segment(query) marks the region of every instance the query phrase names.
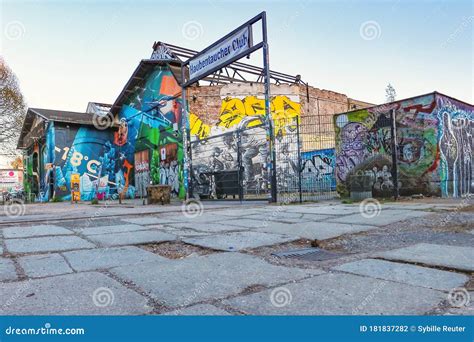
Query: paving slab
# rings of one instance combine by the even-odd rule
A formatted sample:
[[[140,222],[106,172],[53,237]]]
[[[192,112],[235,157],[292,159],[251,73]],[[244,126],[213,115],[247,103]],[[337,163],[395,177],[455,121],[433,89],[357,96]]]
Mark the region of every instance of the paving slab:
[[[159,242],[172,241],[176,239],[176,236],[171,234],[162,232],[155,230],[144,230],[142,231],[138,231],[117,233],[113,234],[91,235],[90,234],[89,239],[104,246],[132,245],[146,243]]]
[[[17,279],[17,276],[14,264],[12,260],[7,258],[0,258],[0,281],[9,280],[13,280]]]
[[[273,224],[273,221],[265,221],[264,219],[256,217],[251,217],[249,218],[237,218],[233,220],[228,220],[227,223],[228,225],[245,228],[251,230],[255,230],[255,229],[264,227],[267,225]],[[281,223],[279,224],[283,224],[285,223]]]
[[[264,221],[279,222],[292,224],[299,223],[316,222],[320,222],[325,220],[331,217],[332,216],[326,215],[315,215],[311,214],[311,215],[300,214],[299,213],[300,217],[291,217],[292,213],[284,213],[276,216],[264,217],[260,218],[260,220]]]
[[[260,232],[247,231],[245,232],[236,232],[204,236],[200,237],[185,238],[182,240],[186,243],[216,250],[229,251],[237,251],[260,247],[284,243],[300,239],[296,236],[291,236],[279,234],[271,234]]]
[[[163,217],[145,216],[146,217],[128,218],[124,218],[120,220],[122,221],[139,225],[157,225],[170,222],[176,222],[170,218]]]
[[[391,260],[402,261],[425,264],[432,266],[440,266],[465,271],[474,271],[474,247],[464,247],[421,243],[412,246],[374,254],[375,257]]]
[[[344,264],[333,268],[335,270],[381,279],[434,289],[448,291],[454,288],[464,285],[469,279],[466,275],[418,266],[373,259],[366,259]]]
[[[85,272],[18,282],[0,284],[0,314],[5,315],[134,315],[145,314],[150,311],[146,298],[127,288],[111,278],[96,272]]]
[[[257,257],[239,253],[217,253],[208,255],[182,259],[120,267],[109,270],[124,280],[132,282],[155,299],[171,307],[178,307],[192,304],[207,300],[223,298],[233,294],[238,294],[251,285],[273,285],[324,273],[319,270],[308,270],[272,265]]]
[[[101,248],[90,250],[84,250],[67,252],[63,253],[64,256],[73,268],[77,271],[87,271],[99,269],[104,269],[119,266],[132,265],[145,262],[155,262],[167,259],[165,258],[137,247],[131,246],[127,246],[125,247]]]
[[[319,205],[301,205],[289,206],[285,207],[285,212],[294,212],[306,214],[325,215],[339,216],[340,215],[346,215],[359,212],[358,206],[352,205]]]
[[[74,233],[72,231],[62,227],[53,225],[34,225],[36,226],[22,227],[11,227],[3,229],[3,234],[4,238],[17,238],[32,237],[54,235],[70,235]]]
[[[364,216],[360,213],[345,216],[329,219],[328,221],[334,222],[345,223],[360,224],[382,226],[410,219],[422,217],[433,214],[429,212],[418,211],[412,210],[402,210],[390,209],[386,210],[382,209],[379,214],[373,217]]]
[[[238,226],[232,224],[231,219],[228,218],[229,223],[223,222],[215,223],[217,222],[201,223],[188,222],[186,223],[169,223],[164,225],[170,227],[177,229],[184,228],[192,229],[198,231],[210,233],[214,233],[232,231],[246,230],[245,228]]]
[[[179,227],[174,227],[166,225],[160,226],[162,225],[158,226],[147,226],[151,229],[156,229],[159,231],[175,235],[179,238],[184,237],[188,237],[203,236],[211,234],[211,232],[193,230],[183,226]],[[180,223],[177,223],[178,226],[184,224]]]
[[[329,222],[309,222],[290,224],[272,222],[265,227],[259,228],[255,231],[263,232],[283,234],[300,237],[301,238],[322,240],[334,238],[346,234],[351,234],[374,229],[379,227],[360,224],[349,224]]]
[[[172,221],[175,222],[182,222],[203,223],[222,221],[225,221],[230,219],[228,218],[230,217],[222,215],[216,213],[218,212],[213,213],[211,211],[207,212],[204,212],[201,216],[191,217],[185,216],[185,215],[181,213],[177,213],[173,216],[172,217]],[[169,217],[163,217],[164,220],[168,218]]]
[[[223,301],[223,303],[249,314],[256,315],[401,315],[421,315],[430,310],[446,298],[446,293],[434,290],[349,274],[328,274],[323,275],[293,283],[281,287]]]
[[[261,215],[262,213],[262,209],[257,209],[242,208],[238,209],[228,209],[216,211],[219,215],[239,218],[257,215]]]
[[[134,224],[121,224],[123,225],[102,226],[79,229],[76,231],[87,236],[94,235],[108,234],[115,233],[130,232],[150,229],[148,227]]]
[[[53,253],[55,254],[49,254],[33,255],[25,256],[18,258],[18,262],[25,272],[26,275],[31,278],[43,277],[59,275],[63,274],[72,273],[73,271],[69,266],[63,257],[59,254]]]
[[[25,238],[19,239],[9,239],[5,240],[6,249],[11,253],[29,253],[50,252],[77,249],[91,248],[95,247],[93,244],[77,236],[50,236],[46,237]]]
[[[207,304],[200,304],[176,310],[171,311],[161,314],[165,316],[227,316],[231,314],[228,312],[213,305]]]

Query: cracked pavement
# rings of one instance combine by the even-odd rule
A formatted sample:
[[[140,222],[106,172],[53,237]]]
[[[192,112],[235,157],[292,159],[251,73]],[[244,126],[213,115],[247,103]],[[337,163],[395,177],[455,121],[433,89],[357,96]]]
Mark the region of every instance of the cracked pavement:
[[[5,315],[267,315],[374,315],[473,314],[474,268],[474,210],[458,201],[436,199],[383,203],[373,211],[367,211],[359,203],[345,204],[335,201],[294,205],[270,205],[260,202],[204,203],[203,210],[195,215],[183,215],[180,206],[108,206],[72,205],[67,203],[32,205],[23,217],[0,216],[0,312]],[[278,257],[274,253],[307,249],[316,246],[328,253],[329,258],[305,257]]]

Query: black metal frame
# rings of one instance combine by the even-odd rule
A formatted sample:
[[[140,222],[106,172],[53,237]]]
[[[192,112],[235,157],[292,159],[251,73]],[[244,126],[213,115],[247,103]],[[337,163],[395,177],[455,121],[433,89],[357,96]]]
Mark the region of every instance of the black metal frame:
[[[270,110],[270,81],[269,58],[266,16],[266,12],[263,11],[203,50],[182,63],[181,67],[182,93],[183,109],[184,113],[183,118],[183,135],[185,155],[185,172],[188,186],[187,197],[189,198],[193,197],[192,180],[192,152],[190,146],[190,131],[187,108],[186,88],[194,83],[199,81],[244,57],[247,56],[261,48],[263,49],[263,67],[258,78],[263,80],[265,91],[265,124],[267,132],[267,149],[268,153],[266,166],[271,190],[271,196],[268,202],[277,202],[277,196],[276,157],[274,146],[274,140],[273,125]],[[262,41],[253,46],[253,39],[249,37],[249,48],[230,59],[223,64],[214,67],[199,76],[186,80],[186,70],[189,66],[191,60],[204,54],[227,39],[243,29],[248,28],[252,34],[252,25],[260,21],[262,24]]]

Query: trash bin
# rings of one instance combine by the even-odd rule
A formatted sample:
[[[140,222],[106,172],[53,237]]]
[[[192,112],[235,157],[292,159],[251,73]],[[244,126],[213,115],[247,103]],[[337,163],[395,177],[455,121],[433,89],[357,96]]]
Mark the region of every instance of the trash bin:
[[[171,192],[171,186],[167,185],[151,185],[147,186],[147,200],[148,204],[152,204],[161,203],[162,205],[171,203],[170,202]]]

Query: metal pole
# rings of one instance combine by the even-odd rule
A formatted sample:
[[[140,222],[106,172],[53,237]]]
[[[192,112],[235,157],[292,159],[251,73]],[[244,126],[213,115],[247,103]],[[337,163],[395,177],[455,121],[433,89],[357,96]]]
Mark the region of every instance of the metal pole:
[[[297,162],[298,168],[298,182],[299,198],[299,202],[302,203],[302,176],[301,157],[300,137],[299,118],[299,116],[296,117],[297,129],[297,150],[298,164]]]
[[[398,146],[396,133],[396,120],[395,109],[393,109],[392,108],[390,117],[391,121],[391,126],[390,124],[391,129],[392,143],[392,177],[394,185],[394,192],[393,194],[396,201],[399,198],[398,179],[398,150],[397,146]]]
[[[241,143],[241,132],[242,131],[238,130],[236,131],[237,137],[237,154],[238,174],[239,194],[239,200],[242,202],[244,196],[243,191],[243,180],[242,169],[243,171],[241,152],[242,154]]]
[[[274,147],[274,135],[270,107],[270,84],[269,61],[269,51],[267,37],[267,32],[266,13],[263,11],[262,19],[263,53],[263,63],[264,67],[263,74],[264,81],[265,103],[266,124],[267,134],[267,140],[268,156],[270,160],[267,160],[267,169],[271,191],[271,195],[269,202],[277,202],[277,188],[276,165],[276,155]]]
[[[187,106],[186,91],[186,87],[182,86],[182,116],[181,120],[182,124],[183,142],[183,180],[186,190],[186,199],[189,199],[193,197],[192,180],[192,160],[190,138],[190,130],[188,116]],[[181,65],[181,72],[182,82],[185,83],[185,70],[183,65]]]

